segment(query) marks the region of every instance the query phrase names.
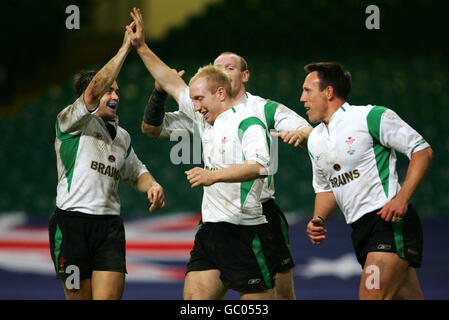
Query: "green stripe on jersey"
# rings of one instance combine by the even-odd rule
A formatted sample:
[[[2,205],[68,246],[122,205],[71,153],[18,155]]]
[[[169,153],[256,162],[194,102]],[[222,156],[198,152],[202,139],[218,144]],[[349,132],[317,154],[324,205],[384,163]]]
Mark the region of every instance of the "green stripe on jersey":
[[[274,101],[270,101],[266,103],[264,107],[265,118],[267,125],[267,129],[268,131],[275,128],[275,116],[276,110],[279,104],[280,103],[278,103]]]
[[[126,154],[125,159],[127,159],[132,149],[131,144],[130,145],[128,149]]]
[[[278,103],[274,101],[270,101],[265,104],[264,109],[265,118],[267,125],[267,131],[269,131],[275,128],[275,114],[279,103]],[[272,175],[268,175],[268,186],[270,186],[272,181]]]
[[[242,141],[243,136],[245,132],[250,126],[255,125],[259,125],[266,130],[266,128],[264,124],[261,120],[256,117],[250,117],[241,121],[238,134],[240,142]],[[241,206],[243,209],[243,206],[251,189],[253,184],[254,184],[254,180],[250,181],[244,182],[241,183]],[[269,147],[270,145],[269,140],[267,135],[267,141]],[[245,159],[244,154],[243,156],[242,154],[243,162]]]
[[[56,124],[56,128],[57,138],[62,142],[59,151],[61,160],[66,170],[65,174],[67,179],[68,185],[68,192],[70,192],[71,185],[75,163],[76,158],[80,140],[81,134],[77,135],[72,135],[67,133],[63,133],[60,129],[59,125],[59,121],[57,119]]]
[[[265,125],[259,118],[255,117],[248,117],[241,121],[240,125],[239,126],[239,130],[238,135],[241,142],[243,137],[243,136],[246,131],[250,126],[255,125],[259,125],[264,129],[266,130],[266,126]]]
[[[389,160],[391,151],[392,150],[380,144],[380,127],[382,114],[388,109],[384,107],[376,106],[372,108],[367,117],[367,123],[369,132],[373,139],[373,148],[376,160],[377,167],[379,175],[386,196],[388,199],[389,189],[389,177],[390,173],[389,168]]]
[[[314,158],[313,154],[309,151],[308,152],[309,155],[313,160]]]

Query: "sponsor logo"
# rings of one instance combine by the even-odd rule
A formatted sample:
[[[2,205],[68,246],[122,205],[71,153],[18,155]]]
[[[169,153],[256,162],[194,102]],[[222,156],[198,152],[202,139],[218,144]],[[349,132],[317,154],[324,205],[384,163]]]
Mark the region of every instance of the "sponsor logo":
[[[341,166],[338,164],[334,164],[333,168],[335,169],[333,170],[340,171],[341,170]]]
[[[249,279],[248,284],[251,285],[255,285],[260,283],[261,281],[261,279],[260,278],[256,278],[254,279]]]
[[[388,244],[379,244],[377,247],[377,249],[382,250],[391,250],[392,246]]]
[[[111,162],[115,162],[116,160],[116,159],[114,155],[110,155],[108,158],[109,161]]]
[[[330,178],[329,181],[331,184],[333,189],[347,184],[360,177],[360,174],[357,168],[354,170],[347,172],[345,172],[335,177]]]
[[[118,181],[120,177],[120,172],[116,168],[109,165],[106,166],[106,165],[100,162],[94,161],[92,161],[91,164],[91,169],[95,170],[104,175],[106,175],[113,178]]]

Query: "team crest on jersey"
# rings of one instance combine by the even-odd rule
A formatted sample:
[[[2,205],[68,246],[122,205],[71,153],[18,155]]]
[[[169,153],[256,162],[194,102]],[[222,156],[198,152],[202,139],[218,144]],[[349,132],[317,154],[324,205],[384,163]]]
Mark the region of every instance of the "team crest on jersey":
[[[347,145],[348,151],[346,152],[350,155],[353,155],[355,153],[355,149],[353,149],[353,145],[354,141],[355,141],[357,140],[352,137],[348,137],[348,138],[345,142]]]
[[[228,141],[226,137],[225,137],[221,140],[222,146],[221,144],[221,148],[219,152],[223,155],[225,152],[225,145],[227,141]]]

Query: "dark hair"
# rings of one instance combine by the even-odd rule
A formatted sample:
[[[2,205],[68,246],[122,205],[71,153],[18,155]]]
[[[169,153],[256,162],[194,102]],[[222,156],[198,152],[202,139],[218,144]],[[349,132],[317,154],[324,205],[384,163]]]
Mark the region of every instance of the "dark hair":
[[[324,90],[327,86],[332,86],[336,95],[337,96],[345,100],[346,100],[348,96],[351,89],[352,81],[350,72],[343,70],[343,67],[339,63],[331,62],[321,62],[308,64],[303,69],[308,73],[316,71],[320,80],[320,91]]]
[[[97,71],[92,70],[88,71],[82,70],[74,76],[74,92],[75,98],[77,98],[81,96],[87,88],[89,84],[94,77],[97,73]]]

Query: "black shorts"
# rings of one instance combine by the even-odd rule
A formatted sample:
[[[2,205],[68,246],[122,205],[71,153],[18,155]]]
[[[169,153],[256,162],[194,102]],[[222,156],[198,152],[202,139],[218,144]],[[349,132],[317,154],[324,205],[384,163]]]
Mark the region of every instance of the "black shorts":
[[[288,227],[288,223],[282,211],[272,198],[263,204],[263,212],[274,234],[275,238],[275,242],[280,258],[279,263],[277,268],[277,272],[284,272],[289,270],[295,266],[291,251],[289,240]]]
[[[402,258],[410,262],[410,266],[416,268],[420,267],[421,263],[423,246],[423,236],[421,222],[419,217],[414,207],[410,204],[407,212],[404,218],[399,222],[387,222],[376,214],[380,209],[366,214],[350,225],[353,229],[352,236],[352,240],[358,262],[364,267],[368,252],[395,252]]]
[[[191,256],[187,266],[186,273],[193,271],[201,271],[215,269],[220,270],[220,279],[228,288],[244,293],[260,292],[274,287],[274,277],[276,272],[276,268],[279,260],[272,232],[268,224],[250,226],[236,225],[224,222],[206,223],[200,225],[195,236],[194,246],[190,254]]]
[[[66,273],[66,268],[71,265],[78,267],[80,272],[80,280],[91,278],[92,271],[113,271],[126,273],[126,263],[125,232],[123,222],[120,216],[112,215],[95,215],[63,210],[57,208],[55,212],[52,216],[49,223],[49,235],[51,256],[54,264],[57,278],[66,279],[73,271]]]

